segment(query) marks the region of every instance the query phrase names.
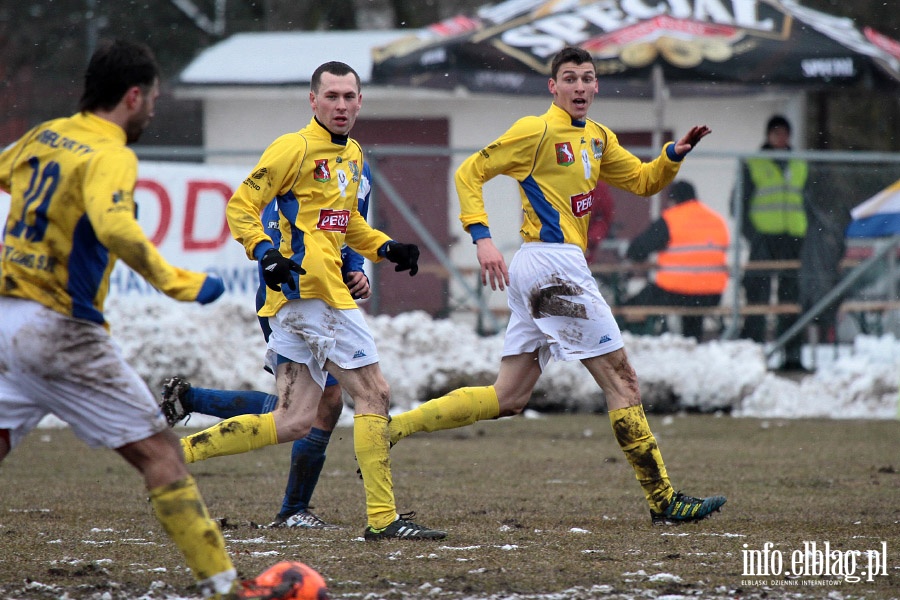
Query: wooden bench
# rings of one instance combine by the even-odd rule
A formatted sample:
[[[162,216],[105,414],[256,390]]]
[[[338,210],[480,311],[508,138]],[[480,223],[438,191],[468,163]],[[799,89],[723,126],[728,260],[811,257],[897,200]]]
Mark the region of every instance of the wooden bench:
[[[662,305],[645,305],[641,306],[611,306],[614,315],[623,317],[628,322],[638,322],[654,316],[702,316],[725,317],[732,316],[735,311],[735,307],[722,305],[706,307],[693,307]],[[740,316],[765,315],[800,314],[800,308],[798,304],[763,304],[758,305],[743,305],[738,310]]]
[[[735,313],[735,307],[722,305],[709,307],[690,307],[659,305],[653,306],[611,306],[614,315],[622,317],[626,322],[640,322],[650,318],[664,316],[693,316],[732,317]],[[852,314],[875,313],[882,314],[888,311],[900,310],[900,300],[847,300],[841,303],[837,311],[841,314]],[[793,303],[787,304],[772,304],[742,305],[736,310],[739,316],[800,314],[800,305]]]
[[[634,306],[614,305],[614,298],[606,298],[610,303],[613,314],[629,323],[638,323],[655,317],[676,316],[703,316],[723,319],[735,316],[798,315],[802,312],[798,303],[740,305],[737,309],[726,300],[726,304],[709,307],[692,307],[661,305]],[[844,300],[839,307],[839,313],[855,315],[874,314],[881,316],[886,312],[900,309],[900,300]],[[612,264],[599,264],[591,265],[592,272],[596,275],[619,275],[631,273],[645,273],[657,267],[654,263],[637,263],[621,262]],[[775,272],[800,268],[800,260],[780,260],[778,261],[750,261],[743,266],[743,270],[766,271]],[[480,282],[480,270],[476,267],[465,267],[458,269],[463,277],[470,278],[476,290],[480,291],[484,290]],[[429,273],[444,278],[449,278],[449,273],[442,265],[432,263],[420,265],[420,272]],[[508,317],[509,311],[507,306],[490,308],[495,318],[503,320]],[[850,268],[862,262],[855,258],[845,258],[841,263],[841,268]],[[478,311],[476,307],[468,306],[467,310]]]
[[[627,325],[621,325],[633,332],[652,335],[666,330],[665,318],[669,316],[692,316],[711,317],[722,320],[734,317],[735,311],[734,306],[611,306],[614,315],[624,320]],[[849,315],[856,321],[856,325],[861,333],[873,335],[880,335],[884,333],[884,316],[887,311],[900,310],[900,300],[844,300],[837,309],[840,315]],[[737,313],[740,317],[755,315],[800,315],[800,306],[796,304],[749,304],[738,307]]]

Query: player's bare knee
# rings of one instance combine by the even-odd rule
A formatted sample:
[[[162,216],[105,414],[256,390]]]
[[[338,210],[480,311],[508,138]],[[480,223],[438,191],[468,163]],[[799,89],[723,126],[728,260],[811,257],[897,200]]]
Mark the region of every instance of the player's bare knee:
[[[390,388],[386,383],[383,385],[377,385],[370,389],[364,390],[359,396],[354,398],[355,405],[357,414],[380,414],[387,415],[390,404]]]

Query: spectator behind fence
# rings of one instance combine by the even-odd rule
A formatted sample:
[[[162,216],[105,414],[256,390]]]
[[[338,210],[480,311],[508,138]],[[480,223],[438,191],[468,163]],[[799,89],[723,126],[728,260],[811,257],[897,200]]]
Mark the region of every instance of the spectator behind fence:
[[[637,262],[646,261],[652,253],[657,252],[657,268],[654,282],[648,284],[637,294],[623,304],[636,306],[655,305],[697,307],[717,306],[728,281],[727,252],[729,237],[727,225],[723,217],[697,199],[692,183],[682,180],[673,183],[668,190],[667,197],[673,204],[631,242],[626,252],[627,259]],[[703,336],[703,316],[697,315],[681,316],[681,330],[683,335],[701,341]]]
[[[605,182],[599,180],[592,193],[592,203],[587,235],[586,261],[591,265],[598,258],[603,240],[609,236],[614,214],[614,201],[608,186]]]
[[[807,219],[805,209],[809,166],[805,160],[797,159],[750,158],[743,167],[741,230],[749,243],[749,261],[799,260],[807,229]],[[747,270],[742,278],[747,304],[769,304],[772,280],[777,280],[778,303],[795,303],[799,301],[798,271],[794,269],[782,269],[773,274],[763,270]],[[761,150],[790,150],[791,125],[784,116],[776,115],[767,122],[766,141]],[[740,336],[761,343],[766,342],[766,327],[765,316],[747,316]],[[797,336],[785,346],[784,370],[805,371],[801,361],[802,338]],[[779,336],[790,328],[797,319],[797,315],[779,315],[776,333]]]

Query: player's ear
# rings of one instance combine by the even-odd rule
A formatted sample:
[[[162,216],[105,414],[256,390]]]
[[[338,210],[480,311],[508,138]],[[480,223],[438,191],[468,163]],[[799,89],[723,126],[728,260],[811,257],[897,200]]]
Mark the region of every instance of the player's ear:
[[[136,106],[143,92],[140,86],[135,85],[127,89],[123,96],[123,100],[127,108],[132,109]]]

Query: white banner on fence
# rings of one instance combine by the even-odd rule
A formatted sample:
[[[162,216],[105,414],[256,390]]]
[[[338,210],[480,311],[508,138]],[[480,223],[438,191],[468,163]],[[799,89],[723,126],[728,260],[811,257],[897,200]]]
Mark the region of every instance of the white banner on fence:
[[[243,167],[142,161],[134,197],[138,206],[138,221],[146,234],[171,264],[192,270],[214,272],[224,279],[227,293],[241,295],[254,295],[258,284],[256,263],[247,259],[242,246],[231,237],[225,216],[225,206],[235,189],[253,168]],[[110,279],[110,295],[146,295],[159,293],[120,261]],[[10,196],[0,191],[0,215],[5,225],[10,203]]]

